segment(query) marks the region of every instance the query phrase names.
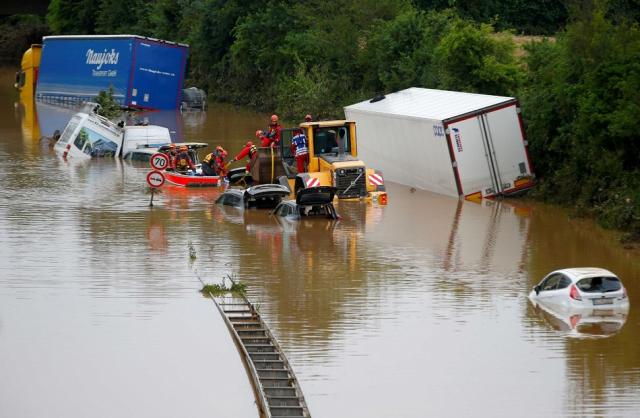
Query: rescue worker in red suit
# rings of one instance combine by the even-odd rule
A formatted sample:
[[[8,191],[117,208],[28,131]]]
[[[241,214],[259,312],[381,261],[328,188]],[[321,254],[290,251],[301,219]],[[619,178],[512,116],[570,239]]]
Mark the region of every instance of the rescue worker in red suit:
[[[168,156],[169,161],[167,169],[174,169],[175,159],[178,154],[175,144],[171,143],[170,145],[169,143],[169,148],[166,152],[167,158]]]
[[[259,140],[262,147],[268,147],[271,143],[270,139],[268,138],[262,130],[258,130],[255,134],[256,138]]]
[[[297,172],[300,173],[306,172],[306,168],[308,164],[309,160],[308,147],[308,141],[306,136],[302,130],[298,129],[292,139],[291,150],[293,152],[295,152],[295,157],[297,165]]]
[[[225,159],[227,155],[227,151],[222,148],[221,146],[217,146],[214,152],[211,153],[206,156],[205,157],[202,162],[202,169],[203,175],[210,176],[217,176],[224,177],[226,174],[225,163]]]
[[[277,146],[281,139],[281,133],[282,127],[278,121],[278,116],[274,114],[271,117],[271,121],[267,131],[265,135],[269,142],[265,145],[265,142],[263,140],[263,146],[270,146]]]
[[[177,156],[175,157],[173,166],[176,171],[180,173],[186,173],[190,169],[195,172],[196,168],[188,152],[188,148],[186,146],[182,146]]]
[[[239,154],[235,156],[231,162],[239,161],[243,158],[248,157],[246,167],[246,171],[249,172],[253,161],[257,156],[258,152],[257,151],[257,147],[250,141],[248,141],[245,146],[240,152]]]

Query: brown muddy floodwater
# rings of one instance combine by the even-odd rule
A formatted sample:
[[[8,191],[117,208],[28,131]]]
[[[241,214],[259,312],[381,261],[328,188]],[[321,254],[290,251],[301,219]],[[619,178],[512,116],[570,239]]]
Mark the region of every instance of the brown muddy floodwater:
[[[640,263],[637,251],[623,250],[612,236],[587,221],[571,219],[562,209],[517,201],[470,203],[389,183],[389,206],[382,207],[364,203],[338,203],[341,221],[281,222],[263,212],[220,208],[212,204],[219,191],[166,188],[150,210],[144,184],[147,167],[105,159],[74,165],[59,158],[38,138],[63,127],[71,111],[19,103],[12,87],[12,74],[5,71],[0,78],[0,315],[0,418],[58,417],[257,417],[249,380],[231,338],[213,304],[198,293],[200,285],[193,271],[212,283],[231,273],[248,284],[250,298],[255,301],[290,359],[314,417],[457,417],[640,416]],[[547,271],[567,266],[601,266],[620,274],[632,304],[625,324],[603,321],[583,327],[533,308],[526,295]],[[151,122],[168,124],[176,135],[237,151],[267,117],[226,106],[213,106],[205,113],[150,115]],[[191,266],[188,249],[190,241],[198,254]]]

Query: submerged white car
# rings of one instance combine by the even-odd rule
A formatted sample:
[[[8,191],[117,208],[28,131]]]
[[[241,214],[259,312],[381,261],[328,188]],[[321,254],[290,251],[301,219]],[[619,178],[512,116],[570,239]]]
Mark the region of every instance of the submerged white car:
[[[553,305],[557,307],[572,309],[616,308],[629,308],[629,302],[626,291],[619,278],[613,273],[607,270],[599,268],[571,268],[554,271],[547,275],[529,294],[529,298],[535,303]]]

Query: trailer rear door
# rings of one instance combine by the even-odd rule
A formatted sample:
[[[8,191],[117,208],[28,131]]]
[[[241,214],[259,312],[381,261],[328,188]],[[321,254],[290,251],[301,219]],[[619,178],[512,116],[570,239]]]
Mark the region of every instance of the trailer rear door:
[[[452,123],[447,126],[448,137],[454,158],[454,163],[459,180],[460,194],[467,198],[472,197],[479,197],[494,195],[500,191],[495,170],[490,157],[491,150],[488,146],[481,122],[481,116],[476,115]]]
[[[459,119],[448,124],[449,139],[454,156],[461,187],[461,193],[466,197],[489,197],[502,194],[506,194],[532,184],[528,179],[524,183],[519,179],[531,176],[532,172],[528,160],[524,139],[515,102],[510,105]]]
[[[500,192],[507,194],[522,186],[531,185],[529,180],[519,185],[519,179],[532,176],[532,169],[529,164],[527,152],[516,104],[500,109],[488,112],[483,115],[483,122],[487,129],[487,140],[493,150],[492,158],[500,181]]]
[[[179,109],[187,52],[187,48],[182,46],[143,39],[135,39],[132,77],[129,89],[128,104],[137,107],[152,109]]]

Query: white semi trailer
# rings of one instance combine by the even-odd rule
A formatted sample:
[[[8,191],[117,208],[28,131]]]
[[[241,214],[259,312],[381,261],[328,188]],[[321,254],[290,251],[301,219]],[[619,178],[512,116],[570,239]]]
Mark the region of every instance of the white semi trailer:
[[[358,131],[360,156],[383,171],[387,180],[446,195],[474,200],[512,194],[532,187],[534,176],[529,156],[518,102],[515,98],[419,88],[411,88],[345,107],[346,118],[355,121]]]

